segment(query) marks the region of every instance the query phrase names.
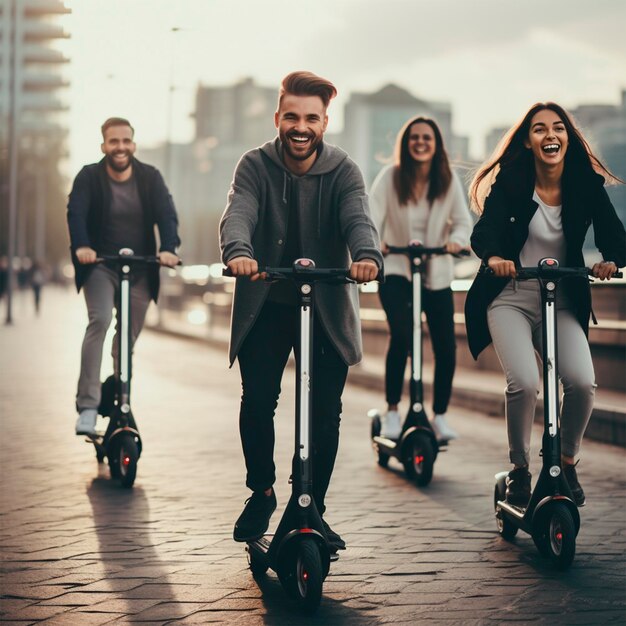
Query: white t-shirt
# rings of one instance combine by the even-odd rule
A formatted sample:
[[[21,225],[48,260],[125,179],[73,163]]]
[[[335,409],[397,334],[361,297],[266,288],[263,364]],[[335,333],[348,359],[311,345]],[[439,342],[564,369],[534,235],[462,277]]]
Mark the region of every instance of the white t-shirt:
[[[540,260],[547,257],[556,258],[561,264],[565,262],[566,254],[566,242],[563,234],[561,214],[563,205],[551,206],[542,201],[535,190],[532,199],[538,203],[538,208],[529,224],[528,237],[520,253],[520,263],[522,267],[536,267]]]

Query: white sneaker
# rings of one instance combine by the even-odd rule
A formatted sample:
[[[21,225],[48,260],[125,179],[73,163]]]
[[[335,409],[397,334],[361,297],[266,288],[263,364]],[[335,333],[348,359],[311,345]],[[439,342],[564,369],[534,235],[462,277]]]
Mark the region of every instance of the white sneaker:
[[[381,436],[386,438],[395,440],[399,438],[402,431],[402,419],[400,413],[394,410],[391,410],[381,417]]]
[[[458,439],[458,435],[447,423],[444,415],[436,414],[430,422],[436,437],[438,441],[446,441]]]
[[[97,419],[97,409],[83,409],[80,413],[76,423],[76,435],[82,435],[95,436],[96,432],[95,428]]]

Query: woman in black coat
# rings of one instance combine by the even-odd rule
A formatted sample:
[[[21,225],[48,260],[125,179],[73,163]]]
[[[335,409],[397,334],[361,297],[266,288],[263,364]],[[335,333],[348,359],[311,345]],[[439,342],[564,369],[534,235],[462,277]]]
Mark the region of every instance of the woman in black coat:
[[[514,466],[507,480],[507,500],[514,505],[526,506],[530,496],[531,476],[528,470],[531,429],[539,387],[539,374],[534,353],[541,354],[541,309],[537,281],[516,281],[516,267],[535,266],[542,257],[556,257],[562,266],[585,266],[582,249],[587,230],[593,225],[596,245],[605,260],[593,266],[593,275],[603,280],[626,264],[626,233],[604,188],[605,181],[620,182],[599,161],[564,109],[553,103],[539,103],[530,108],[522,120],[507,133],[491,159],[479,169],[470,187],[471,206],[480,216],[471,237],[472,248],[483,263],[467,297],[465,311],[469,347],[475,359],[492,341],[507,378],[506,413],[510,458]],[[587,279],[572,279],[564,282],[557,309],[560,375],[564,391],[562,410],[562,452],[564,472],[579,507],[585,503],[585,495],[578,481],[575,466],[580,444],[593,407],[595,380],[587,336],[592,303]],[[485,267],[491,268],[496,277],[484,274]]]

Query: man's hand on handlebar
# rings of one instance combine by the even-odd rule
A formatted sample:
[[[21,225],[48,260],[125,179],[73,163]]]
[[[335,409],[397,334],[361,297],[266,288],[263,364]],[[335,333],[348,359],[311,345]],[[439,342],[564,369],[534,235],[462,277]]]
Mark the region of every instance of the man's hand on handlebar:
[[[159,263],[163,266],[172,267],[172,268],[178,265],[180,260],[176,254],[167,251],[163,251],[158,254]]]
[[[95,263],[97,259],[97,254],[95,250],[88,246],[84,246],[76,249],[75,253],[79,263],[84,264],[88,264]]]
[[[258,262],[250,257],[241,256],[232,259],[228,261],[227,266],[231,272],[233,277],[245,276],[249,276],[251,281],[255,281],[261,279],[265,279],[265,273],[259,273]]]
[[[515,278],[517,273],[514,262],[513,261],[504,259],[498,256],[493,256],[489,258],[487,265],[493,272],[495,276],[506,278]]]
[[[593,276],[602,280],[610,280],[613,274],[618,271],[616,264],[612,262],[602,261],[604,262],[595,263],[592,268],[591,267]]]
[[[368,259],[364,259],[361,261],[353,262],[350,268],[350,278],[354,280],[358,283],[363,283],[375,280],[377,278],[379,271],[378,267],[375,261]]]

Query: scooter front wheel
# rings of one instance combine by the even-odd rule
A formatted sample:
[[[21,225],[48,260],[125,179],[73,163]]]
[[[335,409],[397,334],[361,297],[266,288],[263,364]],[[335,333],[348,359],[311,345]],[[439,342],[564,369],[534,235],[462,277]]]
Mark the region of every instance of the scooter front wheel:
[[[320,604],[324,577],[320,550],[316,541],[308,538],[302,538],[292,556],[289,562],[284,564],[284,568],[280,578],[288,594],[296,600],[303,610],[309,613],[315,612]]]
[[[122,486],[128,488],[133,486],[136,476],[139,453],[135,435],[128,433],[120,436],[120,440],[118,448],[118,460],[119,476]]]
[[[428,435],[420,431],[416,431],[405,445],[405,452],[403,464],[407,475],[419,486],[427,486],[432,480],[435,456],[433,445]]]
[[[542,555],[548,557],[558,569],[564,570],[569,568],[575,556],[576,544],[576,529],[572,515],[567,506],[561,503],[550,503],[550,508],[537,522],[537,526],[533,530],[533,541]]]

